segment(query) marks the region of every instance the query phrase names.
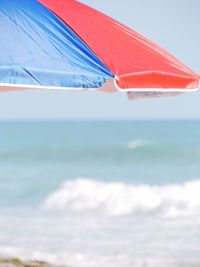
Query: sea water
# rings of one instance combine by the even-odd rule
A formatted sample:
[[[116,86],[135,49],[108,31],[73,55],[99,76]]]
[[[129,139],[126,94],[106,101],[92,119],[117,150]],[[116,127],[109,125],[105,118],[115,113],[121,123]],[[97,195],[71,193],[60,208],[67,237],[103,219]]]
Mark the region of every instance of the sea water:
[[[59,265],[78,267],[151,267],[199,266],[200,262],[200,121],[141,121],[71,122],[65,122],[0,122],[0,257],[19,257],[23,259],[40,260]]]

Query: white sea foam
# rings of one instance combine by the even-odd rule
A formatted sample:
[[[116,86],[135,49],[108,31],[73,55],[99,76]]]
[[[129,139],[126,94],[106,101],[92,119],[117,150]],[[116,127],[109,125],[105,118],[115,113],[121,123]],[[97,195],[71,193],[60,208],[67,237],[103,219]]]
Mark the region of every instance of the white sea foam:
[[[78,211],[97,211],[110,216],[141,215],[153,215],[171,218],[176,218],[182,216],[200,215],[200,180],[193,181],[180,184],[165,185],[161,186],[139,185],[135,185],[118,182],[106,182],[83,178],[79,178],[75,180],[67,181],[59,188],[54,192],[48,196],[43,205],[49,210]]]
[[[118,253],[119,254],[113,253],[107,255],[96,253],[90,253],[92,252],[85,253],[81,253],[72,251],[64,252],[64,251],[56,253],[54,252],[51,253],[49,252],[23,248],[0,246],[0,257],[10,258],[14,257],[29,261],[35,260],[38,261],[45,261],[56,266],[65,266],[88,267],[117,267],[121,266],[128,267],[132,266],[141,267],[181,267],[179,266],[188,267],[199,267],[199,261],[195,260],[191,261],[183,261],[169,259],[149,258],[137,258],[131,259],[128,254]]]
[[[146,142],[139,140],[133,140],[128,143],[128,147],[129,149],[133,149],[140,148],[146,146]]]

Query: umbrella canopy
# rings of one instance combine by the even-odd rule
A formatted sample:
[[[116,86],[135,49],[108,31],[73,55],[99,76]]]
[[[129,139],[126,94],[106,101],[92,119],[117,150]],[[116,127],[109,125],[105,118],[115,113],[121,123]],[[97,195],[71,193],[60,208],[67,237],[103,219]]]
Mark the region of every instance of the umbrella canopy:
[[[73,0],[0,0],[0,81],[0,90],[38,89],[68,89],[79,90],[92,89],[110,92],[116,91],[127,92],[130,98],[137,98],[168,95],[174,95],[185,92],[190,92],[198,89],[200,76],[192,71],[182,63],[161,48],[132,30],[111,18],[77,1]]]

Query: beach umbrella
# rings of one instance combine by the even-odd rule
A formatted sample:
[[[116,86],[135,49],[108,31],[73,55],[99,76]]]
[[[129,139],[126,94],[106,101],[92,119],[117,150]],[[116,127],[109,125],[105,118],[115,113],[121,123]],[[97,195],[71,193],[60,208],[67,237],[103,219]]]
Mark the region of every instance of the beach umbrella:
[[[78,1],[72,0],[0,0],[0,91],[29,89],[82,90],[94,90],[106,92],[122,92],[127,93],[130,99],[175,95],[186,92],[191,92],[198,89],[200,76],[194,72],[164,50],[134,31],[113,19]]]

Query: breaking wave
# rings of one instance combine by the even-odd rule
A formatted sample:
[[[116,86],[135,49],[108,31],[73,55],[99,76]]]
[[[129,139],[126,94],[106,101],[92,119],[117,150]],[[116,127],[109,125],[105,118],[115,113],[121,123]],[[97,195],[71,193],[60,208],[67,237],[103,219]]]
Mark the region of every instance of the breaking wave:
[[[43,203],[44,207],[50,210],[73,211],[73,212],[88,211],[94,212],[96,211],[111,216],[143,215],[150,215],[171,218],[175,218],[184,216],[188,216],[200,214],[200,180],[193,181],[180,184],[163,185],[159,186],[149,185],[136,185],[119,182],[106,182],[83,178],[79,178],[75,180],[67,181],[59,188],[54,192],[49,195]]]
[[[133,140],[128,143],[128,148],[131,149],[141,148],[145,146],[146,146],[147,143],[143,141],[139,140]]]

